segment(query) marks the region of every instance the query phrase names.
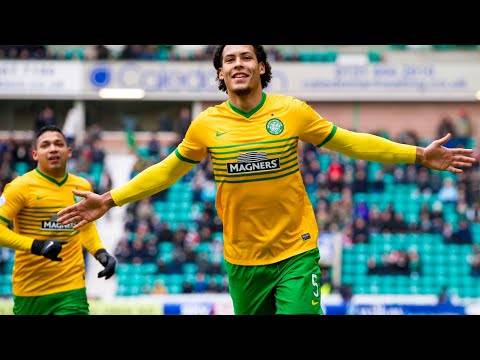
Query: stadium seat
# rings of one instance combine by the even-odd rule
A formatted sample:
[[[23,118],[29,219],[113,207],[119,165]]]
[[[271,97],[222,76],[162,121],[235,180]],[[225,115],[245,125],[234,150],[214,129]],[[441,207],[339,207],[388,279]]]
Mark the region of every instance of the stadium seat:
[[[29,172],[29,167],[28,163],[24,162],[16,162],[15,165],[15,171],[19,176],[24,175],[28,170]]]
[[[196,264],[192,263],[185,263],[183,266],[183,273],[187,275],[192,274],[196,274],[198,270],[198,266]]]

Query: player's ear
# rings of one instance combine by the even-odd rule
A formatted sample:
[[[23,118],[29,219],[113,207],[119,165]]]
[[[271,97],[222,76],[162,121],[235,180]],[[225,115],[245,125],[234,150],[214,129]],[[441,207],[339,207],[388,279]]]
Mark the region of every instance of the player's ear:
[[[32,156],[33,160],[38,161],[38,153],[34,147],[32,150]]]
[[[218,76],[219,80],[223,80],[222,81],[224,80],[223,68],[219,68],[218,71]]]
[[[68,158],[71,158],[72,156],[72,149],[69,145],[68,150]]]
[[[259,65],[259,71],[260,75],[266,74],[265,73],[265,64],[262,62],[260,62]]]

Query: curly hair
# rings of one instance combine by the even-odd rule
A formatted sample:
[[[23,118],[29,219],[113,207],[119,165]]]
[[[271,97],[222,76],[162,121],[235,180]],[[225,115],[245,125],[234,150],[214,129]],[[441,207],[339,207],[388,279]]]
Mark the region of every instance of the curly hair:
[[[271,67],[267,59],[267,55],[262,45],[252,45],[258,62],[262,62],[265,67],[265,73],[261,77],[261,82],[262,88],[267,87],[272,77]],[[217,72],[217,76],[218,86],[219,90],[227,92],[226,85],[224,81],[219,79],[219,74],[222,67],[222,54],[224,49],[226,45],[218,45],[215,50],[213,60],[213,64]]]

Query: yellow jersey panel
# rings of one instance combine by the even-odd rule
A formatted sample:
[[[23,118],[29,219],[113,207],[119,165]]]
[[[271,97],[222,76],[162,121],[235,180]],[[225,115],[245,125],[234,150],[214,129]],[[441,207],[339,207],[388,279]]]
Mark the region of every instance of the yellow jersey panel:
[[[333,124],[320,116],[308,105],[292,97],[279,95],[263,94],[262,101],[252,112],[246,113],[236,108],[228,101],[204,111],[193,121],[183,141],[177,149],[177,156],[186,161],[199,162],[209,154],[211,160],[217,189],[216,206],[218,213],[224,224],[224,239],[225,259],[231,263],[239,265],[263,265],[277,262],[315,248],[318,234],[318,229],[312,206],[307,196],[300,171],[298,148],[298,140],[307,141],[317,146],[327,141],[336,128]]]

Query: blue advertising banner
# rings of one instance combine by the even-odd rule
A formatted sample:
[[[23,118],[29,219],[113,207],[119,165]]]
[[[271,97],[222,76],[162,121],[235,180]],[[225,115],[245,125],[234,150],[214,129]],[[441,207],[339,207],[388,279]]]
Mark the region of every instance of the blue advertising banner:
[[[395,304],[357,304],[353,305],[330,305],[325,307],[326,315],[466,315],[465,306],[457,306],[449,304],[441,305],[417,305]]]

